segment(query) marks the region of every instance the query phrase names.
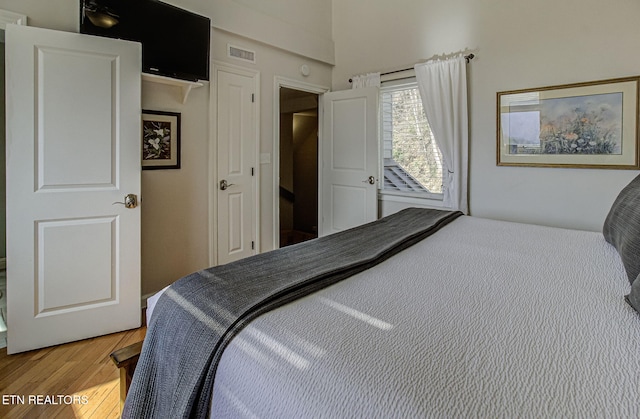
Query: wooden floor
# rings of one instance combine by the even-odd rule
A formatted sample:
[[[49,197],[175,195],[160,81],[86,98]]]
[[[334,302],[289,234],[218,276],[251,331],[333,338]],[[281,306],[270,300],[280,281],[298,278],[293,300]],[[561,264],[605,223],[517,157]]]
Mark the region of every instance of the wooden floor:
[[[72,343],[8,356],[5,348],[0,351],[0,418],[118,418],[120,414],[119,399],[119,372],[108,356],[115,350],[143,339],[146,331],[145,326],[137,329]]]

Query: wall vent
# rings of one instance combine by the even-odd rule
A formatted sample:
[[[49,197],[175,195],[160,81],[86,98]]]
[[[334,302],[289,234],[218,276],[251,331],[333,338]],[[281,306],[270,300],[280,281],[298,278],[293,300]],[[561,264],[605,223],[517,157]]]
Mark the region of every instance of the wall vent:
[[[228,57],[234,58],[248,62],[255,63],[255,51],[253,51],[242,48],[228,44],[227,46],[228,52]]]

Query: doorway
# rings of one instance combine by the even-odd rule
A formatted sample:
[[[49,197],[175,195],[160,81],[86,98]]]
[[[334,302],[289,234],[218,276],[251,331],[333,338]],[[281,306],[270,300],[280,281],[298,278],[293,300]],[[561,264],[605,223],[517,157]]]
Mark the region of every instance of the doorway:
[[[279,137],[279,226],[280,248],[318,237],[318,108],[319,94],[281,86],[279,90],[280,116]]]

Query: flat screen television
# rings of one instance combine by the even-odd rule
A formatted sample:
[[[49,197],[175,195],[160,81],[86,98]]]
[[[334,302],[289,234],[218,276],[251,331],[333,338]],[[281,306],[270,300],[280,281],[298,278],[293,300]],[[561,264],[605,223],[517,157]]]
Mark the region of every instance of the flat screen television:
[[[80,0],[80,33],[142,42],[142,72],[193,81],[209,79],[210,19],[156,0]]]

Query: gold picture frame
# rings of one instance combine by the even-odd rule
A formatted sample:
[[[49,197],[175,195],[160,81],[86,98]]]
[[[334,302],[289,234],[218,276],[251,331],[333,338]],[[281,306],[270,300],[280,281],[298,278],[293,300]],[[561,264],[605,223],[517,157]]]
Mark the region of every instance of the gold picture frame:
[[[640,170],[640,148],[638,120],[640,76],[502,92],[497,92],[497,166],[525,166],[577,168],[622,169]]]

